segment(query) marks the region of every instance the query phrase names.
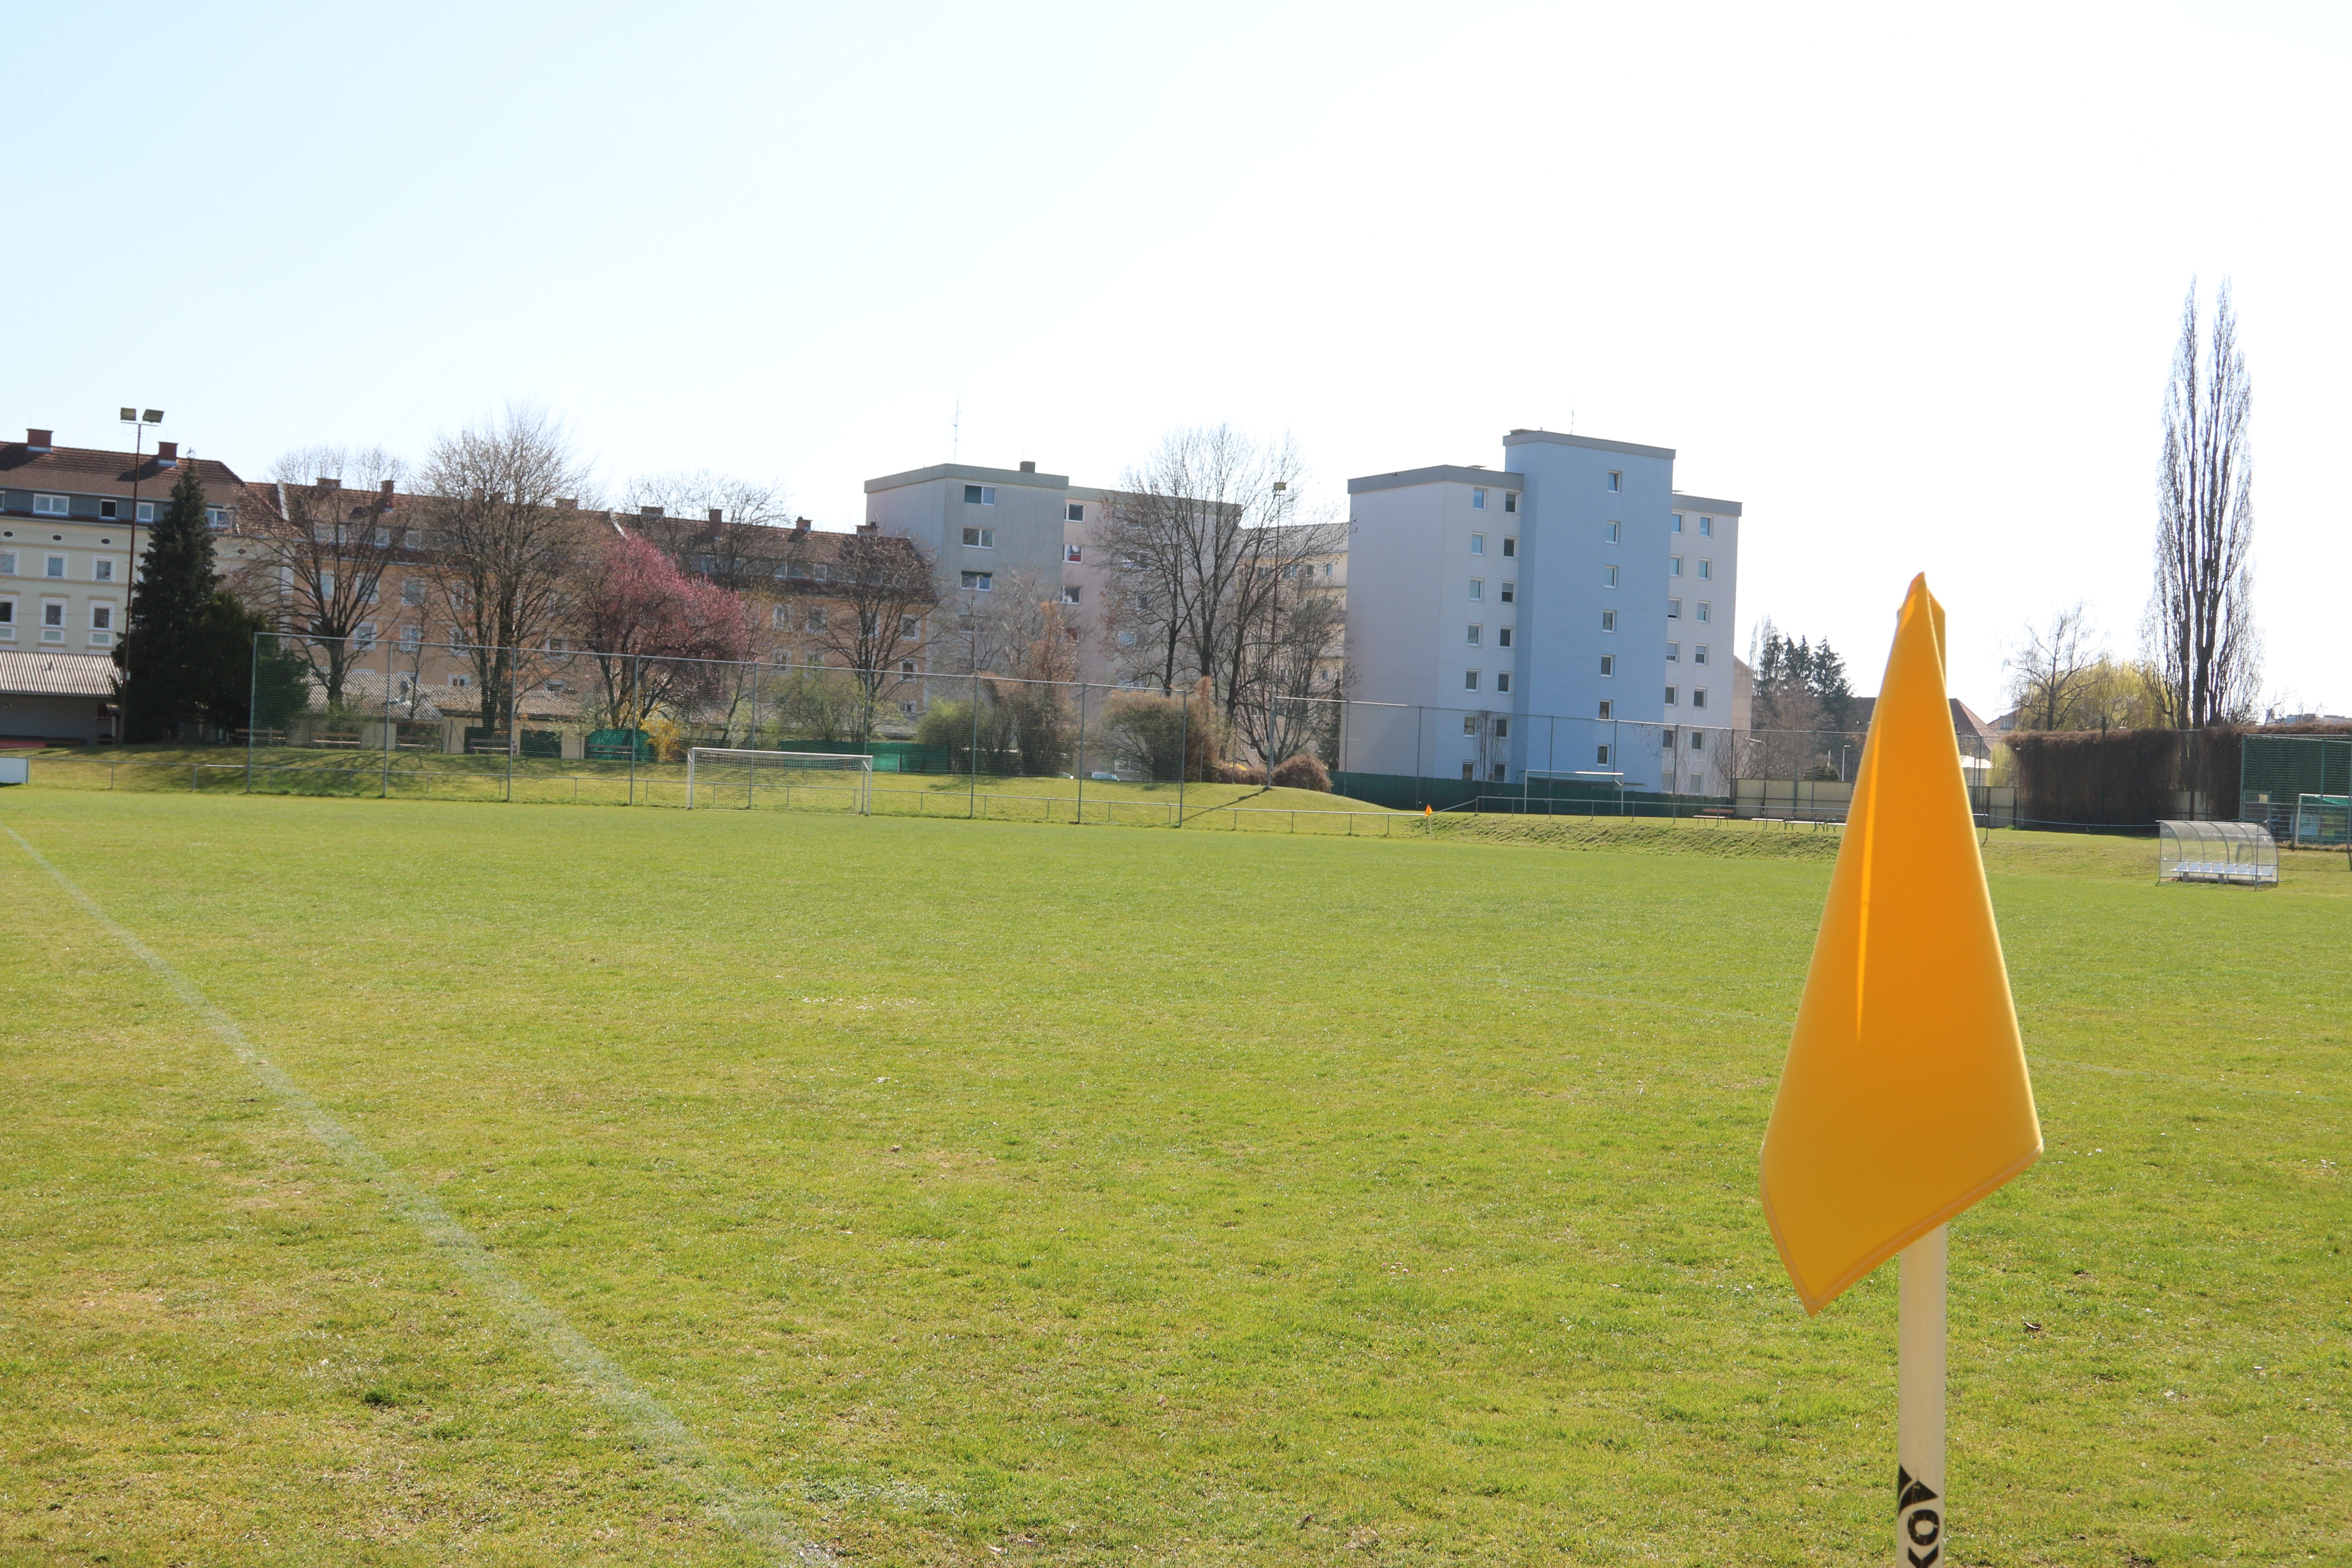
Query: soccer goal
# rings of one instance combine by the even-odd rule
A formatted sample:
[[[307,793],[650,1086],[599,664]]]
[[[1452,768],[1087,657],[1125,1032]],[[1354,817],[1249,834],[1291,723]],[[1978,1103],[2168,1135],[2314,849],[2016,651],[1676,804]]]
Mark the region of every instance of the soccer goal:
[[[871,815],[873,759],[869,754],[841,754],[698,747],[688,751],[687,808],[749,807],[763,804],[845,810]]]
[[[2305,793],[2297,795],[2292,840],[2297,847],[2313,847],[2346,845],[2347,838],[2347,818],[2352,818],[2352,796]]]

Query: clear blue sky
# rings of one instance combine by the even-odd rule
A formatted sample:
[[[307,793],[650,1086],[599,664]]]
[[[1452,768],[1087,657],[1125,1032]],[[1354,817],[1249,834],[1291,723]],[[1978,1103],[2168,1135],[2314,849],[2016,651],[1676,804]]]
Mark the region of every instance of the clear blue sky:
[[[1739,641],[1760,616],[1836,641],[1870,690],[1909,574],[1925,569],[1952,612],[1955,689],[1995,712],[2004,638],[2078,596],[2127,651],[2147,595],[2158,400],[2178,307],[2191,277],[2234,277],[2255,375],[2259,595],[2274,694],[2352,710],[2352,552],[2338,457],[2351,422],[2346,8],[2231,5],[1930,8],[1298,5],[840,7],[671,5],[16,7],[0,124],[15,166],[0,420],[110,445],[121,403],[164,406],[171,437],[252,474],[307,443],[380,444],[415,457],[437,431],[519,401],[564,418],[611,493],[638,473],[707,467],[778,479],[823,525],[857,521],[863,478],[946,459],[959,396],[963,458],[1109,482],[1171,426],[1220,420],[1297,437],[1335,503],[1349,475],[1436,462],[1498,462],[1501,432],[1528,424],[1679,447],[1682,488],[1747,503]]]

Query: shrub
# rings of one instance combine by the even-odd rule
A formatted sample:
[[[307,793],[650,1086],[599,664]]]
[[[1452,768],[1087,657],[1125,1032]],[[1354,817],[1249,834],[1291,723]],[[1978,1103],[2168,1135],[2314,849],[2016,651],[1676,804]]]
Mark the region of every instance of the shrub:
[[[1228,761],[1217,764],[1213,771],[1214,782],[1241,784],[1264,784],[1265,781],[1263,770],[1255,764],[1237,761]]]
[[[1286,759],[1275,767],[1271,782],[1277,786],[1328,793],[1331,789],[1330,779],[1323,763],[1314,755],[1302,753]]]

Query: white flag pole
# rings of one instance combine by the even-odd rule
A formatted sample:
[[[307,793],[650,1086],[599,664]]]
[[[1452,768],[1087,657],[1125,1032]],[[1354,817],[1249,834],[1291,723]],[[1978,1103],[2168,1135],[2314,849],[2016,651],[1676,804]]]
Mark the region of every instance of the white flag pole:
[[[1942,1563],[1948,1515],[1945,1488],[1946,1300],[1948,1226],[1939,1226],[1899,1254],[1897,1568],[1931,1568]]]

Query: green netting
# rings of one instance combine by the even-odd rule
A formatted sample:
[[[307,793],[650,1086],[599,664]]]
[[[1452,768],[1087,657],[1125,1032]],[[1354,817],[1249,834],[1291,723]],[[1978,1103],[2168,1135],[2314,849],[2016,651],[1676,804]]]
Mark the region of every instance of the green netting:
[[[2263,823],[2282,841],[2303,843],[2338,841],[2304,837],[2297,825],[2298,805],[2305,796],[2341,796],[2352,792],[2352,735],[2245,735],[2241,759],[2240,820]]]

